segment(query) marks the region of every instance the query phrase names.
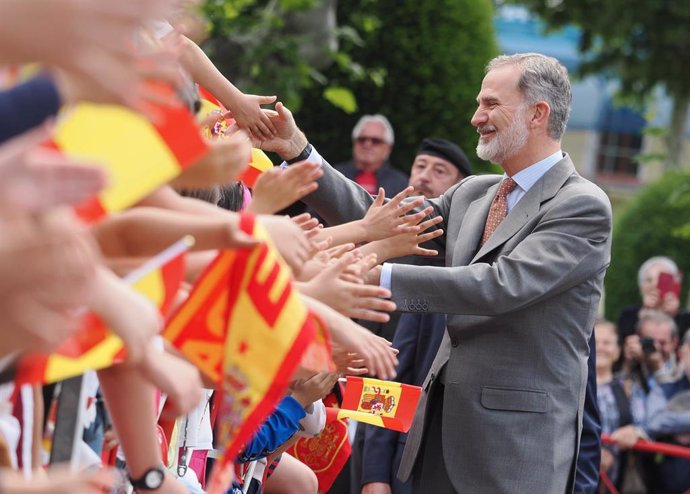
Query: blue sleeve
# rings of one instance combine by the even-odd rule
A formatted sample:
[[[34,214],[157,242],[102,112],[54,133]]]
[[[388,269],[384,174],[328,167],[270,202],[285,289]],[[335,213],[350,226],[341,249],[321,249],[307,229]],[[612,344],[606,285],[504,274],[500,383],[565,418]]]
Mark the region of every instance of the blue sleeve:
[[[57,113],[60,106],[60,97],[53,81],[49,77],[41,75],[0,93],[0,142],[3,142],[28,130],[39,125],[49,117]]]
[[[667,435],[674,434],[686,433],[690,431],[690,410],[679,410],[673,411],[668,409],[668,400],[661,385],[656,387],[649,392],[646,405],[647,415],[647,420],[643,427],[648,434],[654,438]]]
[[[241,463],[250,462],[260,458],[268,456],[276,450],[298,431],[299,426],[299,422],[306,414],[304,409],[292,396],[286,396],[278,405],[275,410],[247,444],[236,460]]]
[[[599,477],[599,470],[601,458],[601,422],[597,406],[596,369],[596,354],[594,333],[592,333],[589,343],[588,376],[584,408],[583,425],[580,443],[579,455],[577,460],[574,494],[592,494],[596,493]]]

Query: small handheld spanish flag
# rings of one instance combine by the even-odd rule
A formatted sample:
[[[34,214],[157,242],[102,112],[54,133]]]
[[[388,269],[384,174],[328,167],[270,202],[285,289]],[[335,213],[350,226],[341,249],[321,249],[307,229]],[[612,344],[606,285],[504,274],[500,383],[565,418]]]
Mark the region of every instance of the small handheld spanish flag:
[[[154,123],[144,116],[122,106],[82,103],[65,111],[57,123],[55,134],[49,145],[69,156],[99,163],[109,173],[109,186],[97,196],[76,207],[76,211],[83,220],[94,222],[107,213],[124,210],[173,178],[208,152],[208,146],[202,137],[193,116],[181,102],[175,100],[171,89],[160,87],[161,95],[171,97],[171,105],[153,104],[159,117]]]
[[[123,362],[126,355],[126,350],[122,341],[118,336],[109,331],[103,322],[94,313],[86,313],[80,329],[50,354],[34,352],[23,355],[17,365],[15,380],[18,384],[45,384],[59,381],[82,374],[88,370],[98,370]],[[164,317],[169,312],[184,278],[186,252],[194,240],[190,237],[185,237],[150,260],[125,278],[135,291],[143,295],[157,306]]]
[[[338,418],[351,418],[357,421],[401,432],[408,432],[412,424],[415,412],[421,393],[421,387],[389,381],[348,376],[341,409],[338,413]]]

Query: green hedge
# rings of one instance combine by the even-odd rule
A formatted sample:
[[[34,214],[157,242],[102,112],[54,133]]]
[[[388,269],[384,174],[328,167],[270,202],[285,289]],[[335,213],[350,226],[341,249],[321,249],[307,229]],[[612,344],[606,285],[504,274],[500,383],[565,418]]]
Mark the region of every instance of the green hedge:
[[[684,305],[688,292],[690,271],[690,241],[687,234],[687,225],[690,221],[690,174],[678,172],[665,175],[660,181],[644,189],[632,202],[615,224],[612,249],[612,261],[605,280],[605,312],[608,319],[616,321],[620,311],[625,306],[641,303],[637,283],[637,272],[640,265],[651,256],[662,255],[672,258],[686,275],[680,305]]]

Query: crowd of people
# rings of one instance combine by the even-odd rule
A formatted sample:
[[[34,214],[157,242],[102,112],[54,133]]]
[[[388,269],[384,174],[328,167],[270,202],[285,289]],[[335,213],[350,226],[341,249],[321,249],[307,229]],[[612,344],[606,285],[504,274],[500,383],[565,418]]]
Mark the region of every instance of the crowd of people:
[[[299,128],[291,112],[276,97],[244,94],[219,72],[197,43],[185,35],[184,14],[190,0],[38,0],[30,2],[0,1],[0,61],[8,67],[33,66],[0,93],[0,265],[4,313],[0,355],[0,491],[4,493],[204,492],[214,451],[219,450],[216,384],[160,335],[169,317],[126,282],[127,275],[187,234],[195,238],[175,302],[180,307],[219,252],[254,248],[260,242],[240,227],[249,216],[264,227],[288,269],[300,301],[318,316],[330,336],[331,365],[324,369],[298,368],[287,390],[235,457],[237,477],[222,488],[228,492],[317,493],[321,487],[314,471],[286,451],[302,437],[318,437],[327,423],[324,399],[345,375],[366,375],[421,386],[422,394],[410,434],[359,424],[343,488],[355,494],[600,492],[599,470],[624,492],[680,493],[690,489],[690,460],[634,451],[640,439],[690,446],[690,314],[680,307],[681,272],[672,259],[658,256],[641,265],[638,280],[642,304],[624,309],[616,324],[597,318],[605,273],[610,260],[611,208],[605,193],[578,174],[561,144],[572,104],[568,71],[554,58],[532,53],[497,57],[488,63],[471,123],[478,131],[477,156],[502,166],[504,175],[475,175],[466,153],[453,141],[423,135],[408,176],[388,162],[395,142],[393,125],[381,114],[363,115],[352,131],[353,160],[333,167]],[[86,222],[74,208],[108,190],[114,182],[100,163],[77,159],[50,146],[58,120],[83,103],[118,106],[157,123],[161,107],[178,106],[195,119],[206,150],[169,181],[142,195],[126,208]],[[84,375],[84,430],[78,457],[69,468],[50,465],[42,443],[49,434],[59,387],[13,382],[25,354],[38,351],[48,354],[84,328],[87,314],[95,314],[124,343],[124,361]],[[238,180],[255,148],[273,154],[283,163],[263,172],[250,187]],[[167,465],[160,445],[159,422],[177,423]],[[212,94],[226,111],[203,114],[202,91]],[[301,200],[309,212],[291,217],[279,213]]]

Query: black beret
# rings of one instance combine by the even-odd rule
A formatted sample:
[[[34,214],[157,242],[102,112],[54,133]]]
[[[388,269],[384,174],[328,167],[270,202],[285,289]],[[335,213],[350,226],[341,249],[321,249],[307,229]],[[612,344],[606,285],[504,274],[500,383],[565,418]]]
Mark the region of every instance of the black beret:
[[[423,140],[416,154],[424,154],[439,157],[444,159],[456,166],[464,177],[472,175],[472,170],[470,162],[466,155],[460,147],[453,143],[443,139],[430,137]]]

